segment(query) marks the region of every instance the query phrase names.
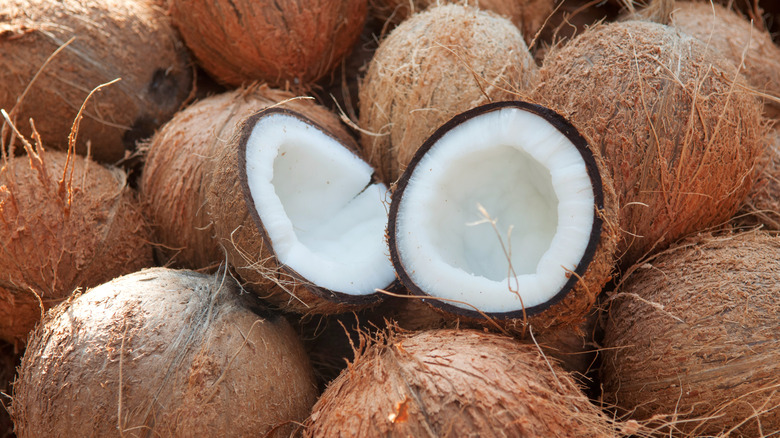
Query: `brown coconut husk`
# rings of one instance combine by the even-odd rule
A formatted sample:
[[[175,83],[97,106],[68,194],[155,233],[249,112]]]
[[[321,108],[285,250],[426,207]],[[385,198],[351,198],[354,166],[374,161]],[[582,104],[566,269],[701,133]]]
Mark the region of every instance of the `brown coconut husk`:
[[[289,2],[238,0],[215,1],[211,0],[170,0],[170,14],[183,39],[200,65],[219,82],[235,86],[254,81],[266,82],[276,87],[297,87],[310,84],[333,70],[349,52],[360,34],[367,14],[367,0],[310,0],[305,3]]]
[[[292,99],[294,95],[264,86],[253,85],[244,88],[214,95],[192,105],[179,113],[151,139],[141,181],[141,195],[155,230],[156,239],[161,245],[161,257],[167,266],[194,269],[213,269],[226,259],[218,242],[214,240],[214,224],[205,205],[208,186],[220,150],[229,146],[228,142],[234,134],[240,121],[257,111],[285,100]]]
[[[546,23],[540,31],[533,51],[537,62],[541,63],[546,55],[555,47],[560,47],[568,41],[595,25],[603,22],[614,21],[618,16],[620,8],[612,4],[598,0],[567,0],[556,4],[555,8]]]
[[[771,231],[780,231],[780,130],[776,125],[767,135],[767,146],[757,165],[757,175],[755,183],[747,197],[747,200],[735,216],[733,222],[737,227],[754,227],[758,226]]]
[[[33,118],[44,143],[52,148],[67,149],[70,130],[78,111],[89,92],[100,85],[121,78],[119,82],[103,89],[90,101],[83,114],[77,152],[85,156],[89,149],[93,158],[102,162],[115,163],[136,149],[136,141],[149,136],[178,109],[189,93],[192,83],[188,56],[164,11],[151,0],[119,1],[106,2],[95,0],[4,0],[0,8],[0,58],[4,60],[0,73],[0,106],[10,113],[22,133],[29,138],[32,131],[28,119]],[[3,129],[3,135],[11,134]]]
[[[46,310],[67,298],[75,289],[94,286],[117,276],[153,265],[149,229],[132,190],[126,184],[126,175],[121,169],[104,167],[89,159],[65,152],[45,150],[40,144],[35,148],[27,144],[27,156],[5,157],[0,173],[0,271],[4,274],[0,284],[0,338],[20,346],[26,342],[27,336]]]
[[[620,201],[619,222],[622,234],[618,251],[621,266],[626,267],[647,254],[660,250],[685,235],[723,223],[735,213],[753,184],[753,169],[764,146],[765,124],[761,114],[761,104],[749,89],[733,64],[707,48],[702,42],[674,28],[650,22],[628,21],[596,27],[575,39],[546,60],[540,72],[540,82],[534,93],[535,100],[561,114],[574,124],[608,166]]]
[[[384,22],[396,25],[413,15],[426,9],[434,6],[446,4],[458,4],[474,6],[484,10],[493,12],[510,20],[524,35],[526,43],[530,45],[553,11],[556,0],[446,0],[369,0],[369,13]]]
[[[376,169],[381,180],[390,184],[397,179],[422,143],[440,126],[455,115],[473,107],[492,101],[513,100],[534,84],[537,68],[519,30],[508,20],[490,12],[459,5],[445,5],[430,8],[411,17],[393,30],[381,43],[371,62],[359,94],[360,112],[361,145],[368,160]]]
[[[20,361],[22,355],[12,344],[0,341],[0,438],[12,438],[16,436],[13,432],[14,426],[8,410],[11,403],[12,384],[16,375],[16,368]]]
[[[678,245],[638,267],[612,297],[604,344],[604,360],[601,372],[606,402],[615,405],[638,420],[647,420],[661,429],[691,436],[770,436],[780,431],[780,319],[778,311],[780,307],[780,237],[761,232],[749,232],[740,234],[700,235]]]
[[[315,405],[304,432],[305,437],[336,436],[466,436],[489,435],[500,431],[509,436],[570,436],[575,430],[577,436],[588,437],[616,436],[610,424],[597,407],[591,404],[573,380],[555,364],[546,360],[534,346],[523,345],[508,337],[469,330],[435,330],[413,334],[391,332],[363,346],[355,360],[328,388]]]
[[[317,395],[311,368],[299,340],[285,319],[270,312],[251,295],[241,294],[241,288],[228,276],[155,268],[121,277],[90,290],[52,310],[31,338],[14,386],[13,415],[19,437],[62,436],[247,436],[262,435],[277,427],[280,434],[287,435],[308,415]]]

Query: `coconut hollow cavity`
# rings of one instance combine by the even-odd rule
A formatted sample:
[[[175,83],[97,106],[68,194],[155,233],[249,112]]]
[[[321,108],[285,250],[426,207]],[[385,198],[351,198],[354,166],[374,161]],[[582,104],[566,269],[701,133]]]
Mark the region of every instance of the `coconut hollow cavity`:
[[[426,301],[439,308],[464,316],[515,319],[538,314],[569,296],[567,307],[576,307],[574,318],[579,319],[600,291],[608,276],[614,244],[611,234],[603,231],[605,192],[596,159],[577,130],[561,117],[546,108],[523,102],[501,102],[478,107],[453,118],[425,142],[400,180],[390,209],[389,236],[392,260],[400,278],[413,294],[441,298]],[[595,259],[596,273],[588,268]]]
[[[332,300],[347,303],[374,301],[375,290],[388,287],[396,278],[388,256],[384,237],[387,215],[385,199],[387,187],[375,181],[373,168],[315,122],[296,112],[276,107],[262,111],[249,118],[242,128],[239,141],[239,171],[249,212],[283,268],[310,285],[309,291]]]

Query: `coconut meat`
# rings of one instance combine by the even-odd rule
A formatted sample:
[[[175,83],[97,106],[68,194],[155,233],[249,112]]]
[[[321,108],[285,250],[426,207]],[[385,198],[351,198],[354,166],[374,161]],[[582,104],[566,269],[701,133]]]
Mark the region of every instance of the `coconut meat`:
[[[594,221],[594,191],[581,153],[569,139],[541,116],[515,107],[509,107],[488,112],[467,120],[448,131],[424,154],[411,173],[400,202],[395,222],[396,249],[403,268],[414,284],[428,295],[447,299],[450,305],[492,313],[512,312],[545,304],[561,291],[586,251]]]
[[[375,289],[387,287],[395,278],[384,237],[387,220],[386,185],[372,182],[373,169],[342,144],[313,125],[295,116],[283,113],[272,113],[256,122],[246,146],[246,167],[248,186],[263,227],[271,241],[277,259],[313,284],[330,290],[355,295],[374,294]]]

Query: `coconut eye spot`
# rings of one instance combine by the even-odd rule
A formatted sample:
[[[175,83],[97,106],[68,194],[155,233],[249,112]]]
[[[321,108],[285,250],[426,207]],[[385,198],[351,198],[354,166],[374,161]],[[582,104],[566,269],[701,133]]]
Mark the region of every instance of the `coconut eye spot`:
[[[564,287],[586,251],[594,222],[595,196],[586,165],[577,147],[562,133],[540,116],[518,108],[509,107],[491,111],[464,121],[442,135],[421,157],[408,176],[395,219],[396,248],[404,270],[414,284],[428,295],[467,303],[448,302],[454,306],[494,313],[512,312],[544,304],[555,297]]]
[[[313,284],[330,290],[356,295],[373,294],[375,289],[385,287],[394,280],[394,271],[388,257],[384,236],[387,217],[385,201],[387,189],[383,184],[372,182],[373,169],[343,145],[313,125],[297,117],[283,113],[272,113],[259,119],[247,141],[246,156],[248,186],[257,212],[270,240],[278,260]]]

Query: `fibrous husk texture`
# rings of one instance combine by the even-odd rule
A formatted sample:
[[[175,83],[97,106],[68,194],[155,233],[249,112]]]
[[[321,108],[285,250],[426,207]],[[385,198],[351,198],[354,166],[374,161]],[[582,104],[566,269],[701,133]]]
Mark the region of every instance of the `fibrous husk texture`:
[[[535,84],[537,68],[517,28],[506,19],[486,11],[459,5],[436,6],[411,17],[393,30],[380,44],[361,85],[359,97],[360,109],[361,145],[368,160],[376,169],[381,179],[387,183],[395,182],[421,144],[440,126],[455,115],[473,107],[492,101],[512,100]]]
[[[524,35],[526,43],[530,44],[552,12],[555,1],[550,0],[427,0],[371,0],[370,5],[372,14],[384,21],[389,21],[396,24],[400,23],[412,15],[434,6],[451,3],[475,6],[485,10],[491,11],[512,21]]]
[[[657,423],[667,422],[671,431],[689,436],[770,436],[780,431],[780,296],[780,238],[764,233],[750,232],[740,234],[704,235],[687,240],[639,267],[618,290],[611,303],[604,341],[604,360],[601,372],[606,401],[630,413],[633,418],[644,421],[656,415]]]
[[[284,425],[279,432],[285,436],[307,416],[317,396],[311,368],[299,340],[285,319],[269,312],[250,295],[240,295],[240,287],[229,277],[155,268],[118,278],[91,290],[52,310],[31,338],[14,387],[13,415],[19,437],[64,436],[262,436],[276,426]]]
[[[705,2],[676,1],[670,23],[689,34],[698,38],[711,48],[725,56],[737,65],[743,64],[741,70],[750,86],[762,93],[766,93],[780,99],[780,48],[775,45],[770,34],[752,25],[750,21],[736,12],[719,5]],[[766,111],[774,117],[780,115],[780,102],[773,100],[765,100],[768,107]]]
[[[87,104],[81,122],[77,152],[85,154],[90,143],[92,156],[99,161],[112,163],[125,157],[126,150],[135,150],[135,141],[149,136],[176,111],[188,95],[192,84],[188,56],[164,11],[151,0],[118,1],[80,0],[4,0],[0,6],[0,57],[3,67],[0,71],[0,106],[16,117],[18,128],[27,135],[31,130],[28,121],[31,117],[45,144],[62,150],[68,147],[68,136],[79,109],[90,91],[100,85],[116,79],[122,80],[100,90]]]
[[[740,226],[752,226],[761,225],[765,230],[780,231],[780,131],[777,126],[769,131],[766,141],[767,146],[757,165],[757,176],[753,187],[747,197],[747,201],[735,216],[735,223]]]
[[[703,43],[675,28],[648,22],[629,21],[595,27],[547,58],[540,72],[540,84],[534,92],[534,99],[567,117],[588,140],[595,153],[603,157],[614,182],[620,205],[619,221],[623,236],[618,251],[621,266],[627,266],[648,253],[662,249],[682,236],[720,224],[733,215],[752,186],[752,171],[764,145],[765,128],[758,99],[750,92],[733,64],[707,48]]]
[[[14,426],[8,411],[11,403],[12,384],[16,374],[16,368],[21,358],[21,353],[18,352],[12,344],[0,341],[0,438],[11,438],[15,436],[13,432]]]
[[[534,346],[520,344],[508,337],[469,330],[435,330],[412,334],[393,334],[370,343],[321,396],[314,408],[304,435],[309,437],[332,436],[476,436],[500,433],[510,436],[570,436],[575,430],[577,436],[588,437],[612,436],[607,421],[596,407],[591,404],[568,374],[554,364],[549,364]]]
[[[0,316],[0,338],[21,345],[25,343],[28,334],[45,310],[65,299],[77,288],[96,286],[117,276],[153,265],[149,229],[140,211],[134,193],[126,184],[126,175],[121,169],[104,167],[86,158],[58,151],[45,151],[39,147],[36,151],[28,147],[28,156],[8,157],[0,171]]]
[[[367,0],[351,0],[345,1],[327,0],[287,1],[282,2],[267,0],[170,0],[170,13],[185,42],[201,66],[218,81],[232,86],[259,80],[278,87],[310,84],[334,69],[350,51],[360,34],[367,14]]]

